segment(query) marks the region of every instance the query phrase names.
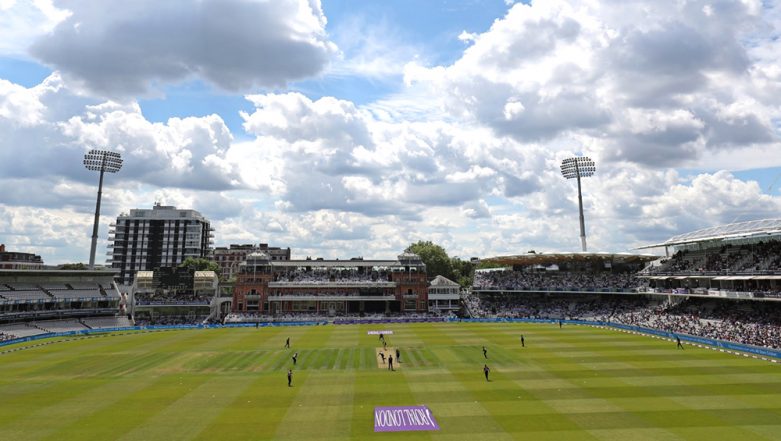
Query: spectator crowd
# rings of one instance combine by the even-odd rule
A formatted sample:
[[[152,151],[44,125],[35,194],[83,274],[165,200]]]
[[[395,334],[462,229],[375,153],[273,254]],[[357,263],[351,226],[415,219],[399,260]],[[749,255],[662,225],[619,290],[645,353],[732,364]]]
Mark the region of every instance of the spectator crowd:
[[[465,306],[472,317],[496,317],[552,319],[577,319],[603,321],[637,326],[702,337],[772,348],[781,348],[781,303],[770,301],[743,301],[690,298],[678,303],[673,303],[643,296],[597,295],[566,295],[550,296],[529,294],[519,295],[481,295],[470,294],[465,300]]]
[[[316,268],[309,269],[303,268],[296,268],[295,270],[283,273],[276,273],[273,281],[285,283],[298,283],[302,284],[309,283],[340,283],[363,282],[388,282],[390,279],[390,272],[384,270],[362,271],[355,269],[338,269]]]
[[[172,292],[160,292],[156,293],[146,292],[137,292],[134,296],[136,305],[191,305],[195,304],[208,305],[213,297],[212,293],[207,294],[195,292]]]
[[[494,289],[499,290],[546,291],[630,291],[648,283],[641,279],[637,278],[631,273],[593,272],[567,272],[545,271],[516,271],[502,270],[500,271],[476,271],[474,276],[473,289],[478,290]]]
[[[781,241],[773,240],[766,242],[760,242],[751,244],[735,245],[729,244],[716,248],[700,250],[679,250],[668,259],[663,259],[660,264],[648,268],[649,273],[685,273],[689,272],[714,273],[770,272],[781,271]]]

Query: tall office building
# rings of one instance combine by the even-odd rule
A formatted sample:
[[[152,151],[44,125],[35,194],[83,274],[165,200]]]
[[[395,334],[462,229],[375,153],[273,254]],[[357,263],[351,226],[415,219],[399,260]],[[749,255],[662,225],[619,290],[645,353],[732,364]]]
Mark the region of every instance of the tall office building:
[[[175,207],[155,204],[152,209],[132,209],[129,214],[120,214],[115,224],[111,224],[109,235],[109,258],[107,262],[113,268],[119,270],[118,283],[130,286],[137,271],[152,271],[159,268],[176,267],[189,257],[198,258],[208,258],[213,240],[213,231],[208,220],[195,210],[180,210]]]

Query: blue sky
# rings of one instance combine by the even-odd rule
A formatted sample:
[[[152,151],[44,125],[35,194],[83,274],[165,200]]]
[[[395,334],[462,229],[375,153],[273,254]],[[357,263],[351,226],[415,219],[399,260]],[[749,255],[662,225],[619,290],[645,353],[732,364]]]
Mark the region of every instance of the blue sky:
[[[477,32],[487,29],[495,19],[504,15],[508,7],[502,0],[492,1],[360,1],[327,1],[323,3],[323,10],[328,19],[326,29],[344,51],[344,57],[349,58],[362,48],[355,46],[355,31],[381,29],[397,43],[415,48],[421,58],[432,64],[449,64],[456,60],[465,48],[464,43],[456,38],[462,31]],[[222,117],[233,133],[240,133],[242,121],[237,110],[250,110],[251,106],[239,95],[220,92],[198,79],[182,84],[164,87],[162,96],[139,101],[146,117],[153,121],[163,122],[172,116],[200,116],[216,113]],[[328,95],[351,101],[359,105],[365,105],[403,89],[401,72],[381,78],[355,75],[328,75],[292,82],[285,88],[274,91],[296,90],[315,100]],[[36,71],[37,64],[33,64],[28,72],[21,73],[20,78],[35,77],[42,80],[51,70]],[[21,68],[11,67],[11,72]]]
[[[0,181],[0,240],[10,248],[41,253],[48,264],[87,259],[96,177],[81,168],[79,158],[89,148],[108,148],[123,153],[126,167],[108,180],[100,235],[104,246],[109,221],[121,212],[159,202],[200,210],[216,223],[216,244],[263,242],[292,248],[295,256],[387,258],[417,240],[434,240],[458,256],[486,256],[535,250],[570,251],[579,249],[574,185],[560,177],[558,163],[571,155],[589,155],[597,161],[598,173],[583,184],[589,242],[593,251],[621,252],[686,231],[732,221],[777,217],[781,206],[781,62],[781,16],[777,2],[739,1],[643,1],[622,3],[551,0],[515,4],[503,1],[203,1],[196,7],[184,1],[90,2],[8,0],[0,2]]]

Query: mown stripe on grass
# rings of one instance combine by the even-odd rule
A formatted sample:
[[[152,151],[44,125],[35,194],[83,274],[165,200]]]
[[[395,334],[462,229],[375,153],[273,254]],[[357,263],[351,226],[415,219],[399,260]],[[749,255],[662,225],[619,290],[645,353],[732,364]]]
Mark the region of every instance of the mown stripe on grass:
[[[154,382],[146,383],[139,381],[144,387],[133,387],[123,391],[115,391],[119,399],[93,402],[93,412],[84,414],[69,420],[58,433],[42,439],[49,440],[77,439],[81,441],[115,439],[131,430],[144,424],[149,419],[185,395],[191,390],[208,379],[204,376],[196,377],[192,376],[187,379],[183,379],[174,376],[156,377]]]
[[[597,378],[588,380],[584,379],[578,381],[579,390],[607,400],[616,405],[621,405],[614,399],[618,390],[625,397],[632,397],[639,400],[641,396],[646,396],[648,401],[653,401],[664,406],[662,413],[651,413],[621,408],[619,412],[605,413],[599,418],[593,418],[589,415],[573,414],[573,418],[578,419],[580,425],[589,430],[596,429],[622,428],[621,424],[626,423],[630,427],[658,427],[662,425],[670,432],[682,437],[679,427],[686,427],[681,421],[694,420],[703,426],[719,427],[720,418],[710,412],[691,409],[671,398],[683,391],[694,394],[697,387],[687,383],[687,378],[681,376],[673,377],[678,384],[671,386],[663,386],[659,384],[648,384],[646,379],[640,384],[632,383],[632,377],[607,377],[605,372],[574,361],[585,372],[589,371]],[[660,379],[665,377],[652,375],[653,369],[637,363],[632,349],[626,348],[620,355],[611,349],[598,352],[598,348],[593,350],[603,361],[612,361],[614,366],[622,368],[633,367],[640,377]],[[722,427],[718,432],[723,436],[742,438],[752,436],[751,432],[734,427]],[[660,416],[669,421],[661,425]],[[563,353],[562,357],[570,357],[572,354]],[[584,334],[582,339],[587,340],[588,336]],[[678,389],[675,393],[670,389]],[[593,426],[597,422],[602,425]],[[675,354],[680,357],[685,354]],[[681,420],[681,415],[687,416]],[[663,392],[665,387],[670,388]],[[613,428],[610,424],[617,425]],[[554,376],[557,372],[551,372]]]
[[[322,439],[326,438],[341,439],[348,437],[351,431],[354,376],[354,371],[335,374],[331,373],[321,373],[305,377],[304,381],[297,381],[294,387],[297,393],[295,397],[284,416],[277,424],[274,439],[287,440]]]
[[[76,434],[67,429],[76,420],[100,411],[104,406],[111,406],[129,392],[147,387],[155,381],[154,377],[147,378],[131,378],[112,380],[103,379],[81,380],[59,383],[63,386],[68,386],[67,390],[59,388],[47,390],[44,395],[38,397],[34,400],[28,396],[24,401],[18,400],[14,406],[24,410],[18,414],[2,412],[2,423],[0,427],[0,440],[22,440],[33,441],[48,438],[60,439],[77,438]]]
[[[247,381],[245,377],[218,376],[194,388],[144,422],[117,439],[123,441],[158,441],[179,440],[184,441],[193,439],[213,420],[217,417],[219,411],[234,401],[238,395],[245,390]],[[176,430],[170,430],[172,423],[176,425]]]
[[[211,441],[224,439],[233,440],[251,440],[272,439],[276,431],[277,426],[289,409],[297,393],[297,384],[305,382],[309,374],[305,371],[294,372],[294,387],[287,388],[285,371],[261,373],[256,378],[245,383],[245,390],[229,403],[219,408],[214,409],[216,415],[194,439]]]

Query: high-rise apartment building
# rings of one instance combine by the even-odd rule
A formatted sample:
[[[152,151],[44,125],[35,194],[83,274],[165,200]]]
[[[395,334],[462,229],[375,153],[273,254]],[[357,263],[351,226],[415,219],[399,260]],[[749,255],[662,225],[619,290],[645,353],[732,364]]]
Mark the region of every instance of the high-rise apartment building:
[[[209,258],[213,236],[213,231],[208,220],[195,210],[180,210],[175,207],[157,204],[151,209],[132,209],[129,214],[120,214],[115,224],[111,224],[109,234],[109,258],[107,262],[112,268],[119,270],[118,283],[131,285],[136,271],[152,271],[159,268],[176,267],[189,257],[198,258]]]

